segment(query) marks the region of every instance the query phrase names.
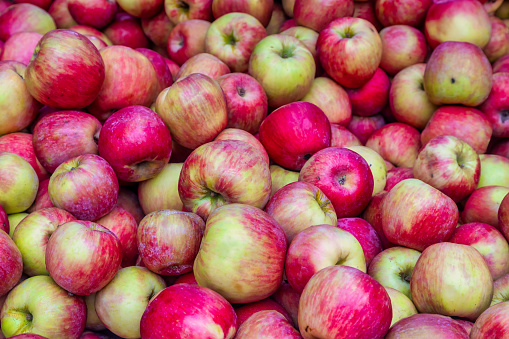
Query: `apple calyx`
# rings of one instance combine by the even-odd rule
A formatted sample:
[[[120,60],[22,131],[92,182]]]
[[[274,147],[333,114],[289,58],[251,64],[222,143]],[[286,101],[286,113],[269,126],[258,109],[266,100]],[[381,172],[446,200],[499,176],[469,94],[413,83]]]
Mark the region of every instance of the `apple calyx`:
[[[177,8],[181,9],[184,13],[188,13],[190,9],[189,3],[188,5],[187,3],[183,1],[179,1],[178,5],[177,3]]]

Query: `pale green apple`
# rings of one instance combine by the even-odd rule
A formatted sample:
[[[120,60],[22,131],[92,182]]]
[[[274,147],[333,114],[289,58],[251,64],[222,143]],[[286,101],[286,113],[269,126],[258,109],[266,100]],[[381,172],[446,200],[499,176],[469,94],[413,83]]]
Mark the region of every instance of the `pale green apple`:
[[[86,328],[95,331],[101,331],[106,329],[106,327],[99,318],[96,311],[95,307],[95,303],[97,292],[83,297],[86,303],[87,309],[87,315]]]
[[[36,173],[32,166],[25,159],[18,155],[13,153],[4,152],[0,154],[0,203],[7,214],[23,212],[31,206],[36,197],[39,185],[39,181]]]
[[[479,154],[481,169],[479,181],[477,188],[494,185],[499,186],[509,187],[509,159],[502,156],[490,154]]]
[[[368,164],[373,175],[374,182],[373,195],[374,195],[384,190],[386,184],[387,176],[387,169],[385,161],[377,152],[368,147],[364,146],[348,146],[347,148],[359,154],[365,159]]]
[[[9,224],[10,226],[9,235],[12,239],[12,237],[16,228],[19,224],[25,217],[29,215],[28,213],[23,212],[21,213],[17,213],[8,215]]]
[[[286,185],[290,183],[298,181],[299,172],[290,171],[283,168],[277,165],[271,165],[270,168],[272,184],[271,197],[281,188]]]
[[[385,287],[386,290],[391,300],[392,309],[393,315],[391,325],[391,327],[398,321],[418,313],[418,312],[413,303],[406,295],[399,291],[395,289],[389,287]]]

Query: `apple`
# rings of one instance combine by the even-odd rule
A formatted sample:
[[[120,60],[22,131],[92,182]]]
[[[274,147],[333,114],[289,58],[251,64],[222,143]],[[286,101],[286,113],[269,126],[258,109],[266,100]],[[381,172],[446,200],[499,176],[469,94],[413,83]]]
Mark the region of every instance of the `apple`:
[[[274,2],[272,11],[269,23],[266,27],[267,34],[270,35],[276,34],[280,32],[280,30],[281,26],[286,19],[287,19],[283,9],[282,4],[278,2]]]
[[[509,197],[507,194],[502,200],[499,207],[498,212],[498,218],[499,230],[502,232],[506,239],[509,239]]]
[[[55,207],[61,208],[71,213],[80,220],[96,220],[110,212],[116,204],[119,190],[119,185],[113,169],[104,159],[96,155],[90,154],[86,154],[68,160],[59,165],[50,179],[48,190],[50,198]]]
[[[383,249],[386,249],[395,246],[395,245],[389,242],[383,232],[382,222],[381,215],[381,208],[383,199],[388,192],[384,190],[374,195],[373,196],[368,205],[362,213],[361,217],[369,223],[374,228],[378,235],[381,241]]]
[[[354,0],[336,0],[332,1],[316,0],[295,0],[293,11],[293,15],[298,25],[308,27],[318,32],[322,31],[330,22],[338,18],[347,17],[352,17],[354,13]]]
[[[385,72],[380,68],[378,68],[372,77],[364,85],[359,88],[352,89],[346,88],[352,107],[352,113],[361,116],[370,116],[378,113],[389,103],[389,92],[391,85],[389,78]]]
[[[374,182],[373,195],[385,189],[386,184],[387,174],[387,168],[384,159],[375,151],[367,147],[358,145],[351,146],[344,146],[347,148],[359,154],[365,159],[369,166],[373,176]]]
[[[36,117],[38,112],[42,105],[32,97],[28,90],[24,79],[26,67],[24,64],[13,61],[0,61],[0,91],[3,95],[0,98],[0,109],[3,113],[0,116],[0,135],[21,131],[29,126]]]
[[[35,154],[42,165],[48,172],[53,173],[59,165],[66,161],[80,155],[89,154],[98,154],[98,140],[102,127],[100,122],[93,116],[87,113],[76,111],[59,111],[47,115],[38,121],[34,128],[33,135],[33,146]]]
[[[505,335],[509,329],[507,318],[509,307],[509,302],[506,301],[495,305],[491,307],[484,312],[479,316],[475,322],[470,334],[470,338],[479,339],[487,336],[500,337]]]
[[[479,154],[485,153],[492,135],[492,128],[490,123],[486,116],[480,111],[474,108],[459,106],[441,106],[433,114],[431,118],[422,132],[420,138],[423,145],[435,137],[441,135],[453,135],[466,142]]]
[[[314,79],[310,89],[307,94],[300,100],[314,104],[320,108],[325,114],[331,124],[338,124],[346,127],[350,122],[352,115],[352,106],[347,91],[333,80],[326,77],[318,77]]]
[[[191,271],[193,267],[193,262],[199,250],[205,228],[205,223],[199,216],[193,213],[170,210],[160,210],[149,214],[141,221],[137,231],[137,243],[140,256],[147,268],[156,273],[162,275],[180,275]]]
[[[8,216],[7,214],[1,205],[0,206],[0,230],[2,230],[8,234],[10,233],[10,226]]]
[[[194,20],[187,20],[176,25],[171,31],[167,40],[167,50],[170,58],[178,64],[179,66],[184,64],[188,59],[198,54],[205,52],[205,38],[211,23],[208,21],[196,19]]]
[[[47,244],[46,255],[45,259],[47,271],[57,284],[71,293],[79,295],[87,295],[99,291],[111,281],[120,267],[122,259],[122,251],[121,244],[117,236],[103,226],[89,221],[72,221],[59,226],[52,234]],[[70,248],[69,243],[76,244]]]
[[[47,179],[40,182],[38,191],[34,202],[26,212],[31,213],[41,209],[55,207],[52,203],[48,193],[49,179]]]
[[[406,25],[417,27],[421,26],[431,5],[433,4],[434,0],[424,0],[416,2],[409,0],[398,1],[396,0],[375,0],[375,8],[376,16],[383,26]]]
[[[507,274],[495,280],[493,284],[493,297],[490,306],[492,306],[499,303],[504,302],[509,300],[508,293],[507,295],[509,284],[509,274]]]
[[[380,128],[386,124],[384,118],[381,114],[377,114],[369,117],[362,117],[357,115],[353,115],[347,127],[354,135],[358,138],[362,145],[365,145],[366,142],[373,133]]]
[[[0,314],[2,332],[8,338],[20,333],[30,333],[39,334],[45,337],[73,339],[79,339],[85,327],[87,311],[85,302],[82,297],[71,294],[56,284],[52,277],[40,275],[28,278],[12,290],[7,297]]]
[[[186,273],[177,277],[174,283],[175,284],[182,283],[193,284],[197,284],[196,280],[194,276],[194,274],[191,270],[191,272]]]
[[[394,117],[398,122],[402,122],[420,130],[424,129],[438,107],[430,101],[423,87],[423,82],[426,64],[422,63],[417,63],[403,69],[396,74],[392,81],[389,93],[390,107]]]
[[[293,328],[293,320],[283,306],[274,300],[269,298],[252,303],[245,304],[235,309],[237,317],[237,329],[249,318],[259,312],[268,311],[274,311],[280,313],[286,321],[288,321]]]
[[[375,229],[368,222],[363,219],[359,218],[343,218],[338,220],[337,227],[346,231],[352,234],[358,241],[362,247],[366,263],[366,267],[370,267],[369,266],[375,256],[379,254],[383,249],[381,241]]]
[[[163,9],[157,14],[149,18],[142,18],[141,23],[142,29],[145,35],[157,46],[162,47],[166,47],[168,40],[170,34],[174,27],[175,27],[168,17]]]
[[[325,268],[316,273],[309,281],[301,295],[299,306],[299,328],[302,336],[307,339],[316,338],[331,338],[343,336],[349,338],[355,337],[376,338],[384,338],[390,326],[392,317],[392,308],[389,296],[383,287],[375,280],[358,269],[342,265]]]
[[[93,293],[83,297],[85,301],[87,308],[87,321],[85,326],[87,330],[88,329],[96,331],[102,331],[106,330],[106,327],[99,318],[95,309],[96,297],[97,293]]]
[[[19,223],[20,222],[27,216],[28,216],[28,213],[14,213],[16,214],[12,214],[8,215],[9,229],[9,236],[12,238],[15,229]]]
[[[503,56],[493,63],[493,74],[501,72],[507,72],[509,69],[509,57],[508,55],[504,55],[506,56]]]
[[[135,17],[144,18],[150,18],[154,16],[163,9],[164,5],[164,0],[145,0],[141,1],[123,0],[116,0],[120,8],[129,14]]]
[[[10,214],[22,212],[28,209],[35,199],[39,184],[37,174],[28,161],[16,154],[3,151],[0,155],[0,178],[3,178],[0,182],[0,204],[6,213]]]
[[[95,307],[98,316],[108,329],[118,336],[125,338],[140,338],[140,320],[151,298],[166,288],[166,284],[162,278],[156,274],[143,267],[131,266],[119,270],[114,278],[102,289],[96,294]]]
[[[69,11],[68,6],[68,0],[53,0],[51,5],[48,10],[48,14],[49,13],[53,19],[55,23],[57,28],[66,29],[70,28],[78,24],[72,16]]]
[[[322,110],[317,105],[302,101],[298,101],[280,107],[267,116],[261,123],[259,132],[260,140],[270,157],[276,164],[295,171],[299,171],[313,154],[325,148],[330,146],[331,134],[331,130],[329,120]]]
[[[385,125],[373,133],[367,140],[365,145],[380,154],[385,159],[397,166],[412,167],[417,159],[418,153],[421,146],[420,134],[418,130],[411,126],[403,123],[396,122]]]
[[[182,284],[177,284],[166,288],[156,295],[149,303],[142,316],[140,326],[141,337],[146,339],[175,338],[185,337],[191,334],[199,338],[219,338],[232,339],[237,331],[236,315],[232,306],[219,294],[207,288],[198,285]]]
[[[139,202],[144,213],[146,214],[165,209],[182,210],[183,204],[178,193],[178,182],[183,163],[170,163],[165,165],[161,171],[152,178],[139,183],[138,190]]]
[[[421,180],[441,191],[456,202],[458,202],[470,195],[477,187],[481,171],[479,156],[471,146],[457,137],[448,135],[442,135],[431,139],[420,151],[416,161],[413,167],[413,176],[417,179]]]
[[[177,75],[180,68],[175,62],[169,59],[165,58],[164,57],[165,63],[166,61],[167,66],[170,71],[172,75],[173,81],[176,81],[176,75]]]
[[[0,52],[1,60],[8,60],[17,61],[22,63],[28,65],[36,47],[39,41],[42,37],[42,35],[38,33],[34,32],[21,32],[12,35],[5,43],[3,47],[3,52]]]
[[[156,72],[160,87],[159,86],[158,92],[159,92],[172,85],[173,81],[173,77],[171,72],[165,60],[160,54],[153,50],[145,48],[137,48],[136,50],[146,56],[151,62]]]
[[[280,189],[286,185],[298,181],[299,172],[290,171],[283,168],[277,165],[270,165],[271,179],[272,182],[271,197]]]
[[[141,26],[141,21],[137,18],[125,12],[116,12],[115,19],[107,27],[103,29],[104,34],[111,40],[114,45],[121,45],[135,49],[138,48],[149,48],[149,40],[145,35]]]
[[[248,143],[256,148],[261,154],[269,165],[269,157],[265,149],[257,137],[254,136],[248,132],[241,129],[231,128],[226,128],[217,135],[214,141],[231,140],[239,140]]]
[[[208,21],[212,21],[212,4],[213,0],[165,0],[164,5],[165,11],[171,22],[176,25],[182,22],[190,20],[197,19]]]
[[[498,141],[494,141],[490,151],[493,155],[497,155],[509,158],[509,138],[505,138],[503,139],[499,139]]]
[[[287,244],[285,233],[279,224],[265,212],[255,207],[242,204],[229,204],[218,208],[212,212],[207,220],[205,232],[193,269],[198,284],[211,289],[219,293],[231,303],[245,303],[258,301],[266,298],[274,293],[279,287],[282,281]]]
[[[506,97],[509,92],[509,73],[497,73],[492,76],[493,82],[493,86],[489,95],[479,108],[490,122],[493,129],[493,136],[506,138],[509,137],[509,116],[508,105]]]
[[[18,282],[23,272],[23,267],[22,254],[14,242],[4,230],[0,230],[0,252],[2,259],[2,270],[0,276],[0,296],[7,294]]]
[[[109,38],[102,32],[90,26],[84,25],[75,25],[69,28],[70,29],[81,34],[88,36],[93,36],[99,38],[109,46],[113,44]]]
[[[268,26],[273,12],[274,2],[273,0],[254,1],[250,0],[235,1],[223,0],[212,0],[212,11],[214,18],[218,19],[220,17],[229,13],[235,12],[246,13],[251,15],[257,19],[264,27]]]
[[[368,164],[361,155],[351,150],[345,148],[329,147],[314,154],[305,164],[300,172],[299,181],[308,182],[318,187],[329,198],[333,205],[338,218],[351,217],[358,216],[368,204],[373,192],[374,182],[372,174]]]
[[[98,29],[102,29],[114,19],[117,8],[117,2],[114,0],[96,0],[92,1],[78,0],[68,0],[67,4],[68,10],[73,19],[79,24],[83,25],[87,25]]]
[[[200,73],[204,75],[208,76],[213,79],[216,79],[231,72],[228,66],[218,58],[208,53],[200,53],[194,56],[193,56],[186,61],[180,68],[176,76],[176,80],[174,81],[179,81],[189,75],[196,73]]]
[[[250,57],[255,47],[261,40],[267,36],[265,28],[255,17],[245,13],[228,13],[218,18],[210,25],[205,38],[205,51],[217,57],[222,61],[234,72],[247,72],[249,64]]]
[[[441,43],[448,41],[469,42],[483,49],[489,42],[491,33],[491,25],[488,14],[484,8],[480,1],[460,0],[453,1],[449,0],[443,1],[436,1],[429,7],[424,24],[424,31],[429,45],[434,49]]]
[[[380,64],[382,53],[382,43],[379,35],[375,28],[369,21],[360,18],[346,17],[333,20],[326,28],[324,28],[320,33],[317,43],[317,48],[321,64],[326,72],[336,81],[342,86],[350,88],[358,88],[366,84],[373,76],[377,70]]]
[[[298,310],[300,298],[300,293],[296,291],[284,280],[278,289],[271,297],[273,299],[285,308],[285,309],[291,317],[295,326],[299,325],[298,324]]]
[[[218,83],[211,78],[203,74],[191,74],[180,80],[167,89],[161,92],[158,97],[156,103],[156,111],[168,127],[171,133],[172,139],[185,147],[193,149],[213,140],[221,130],[225,128],[227,124],[227,108],[225,98],[222,90]],[[200,96],[191,101],[188,99],[190,95],[196,95],[200,92]],[[204,128],[198,130],[194,127],[198,124],[203,124]]]
[[[485,186],[474,190],[465,203],[464,208],[461,214],[461,218],[464,223],[479,222],[485,223],[498,229],[500,228],[499,224],[498,213],[499,207],[503,199],[509,192],[509,188],[507,187],[492,185],[494,186]]]
[[[341,147],[360,146],[362,145],[359,139],[351,132],[345,127],[341,125],[337,124],[331,124],[331,147]]]
[[[509,168],[509,159],[503,156],[491,154],[482,154],[479,156],[481,165],[481,174],[479,179],[478,188],[493,185],[497,185],[502,186],[509,187],[509,176],[507,175],[507,171]]]
[[[120,187],[119,190],[118,197],[116,205],[123,208],[129,212],[135,219],[138,224],[142,220],[145,215],[140,205],[139,199],[137,194],[131,190],[124,187]]]
[[[397,322],[402,319],[407,318],[418,313],[413,303],[406,295],[399,291],[395,289],[389,287],[385,287],[386,290],[391,300],[391,303],[393,315],[391,323],[391,327]]]
[[[375,9],[375,1],[354,1],[354,14],[351,16],[364,19],[368,21],[373,24],[377,31],[380,31],[383,27],[376,16]]]
[[[299,333],[293,326],[288,319],[278,312],[273,310],[264,310],[256,313],[250,317],[239,327],[235,338],[239,339],[258,338],[262,337],[267,338],[280,338],[297,339],[302,337]]]
[[[436,313],[448,316],[455,316],[474,320],[489,307],[493,293],[493,281],[488,266],[479,252],[473,247],[466,245],[445,242],[432,245],[423,251],[414,268],[411,279],[411,286],[412,300],[420,313]],[[451,276],[451,270],[457,273]]]
[[[491,25],[491,34],[490,39],[488,43],[484,48],[484,52],[488,58],[488,60],[492,63],[496,62],[498,59],[505,55],[509,52],[509,33],[505,24],[502,20],[496,17],[490,16],[489,18]]]
[[[388,171],[387,174],[386,186],[385,186],[384,190],[388,192],[397,184],[401,181],[402,181],[406,179],[414,178],[413,171],[413,167],[395,167]]]
[[[492,85],[492,66],[481,48],[469,42],[447,41],[442,43],[434,49],[426,65],[423,80],[423,85],[430,101],[436,105],[452,105],[459,104],[474,107],[479,105],[485,101],[489,96]],[[479,2],[467,0],[461,0],[457,1],[450,1],[444,3],[462,4],[460,3],[473,4]],[[445,20],[450,21],[450,17]]]
[[[16,33],[23,32],[36,32],[43,35],[46,33],[56,29],[55,23],[50,15],[43,9],[31,4],[25,3],[15,4],[8,7],[4,10],[0,12],[0,40],[6,41],[11,36]]]
[[[439,338],[462,339],[468,339],[469,335],[463,326],[459,324],[456,320],[449,317],[437,314],[415,314],[400,321],[392,326],[385,338],[388,339],[394,339],[404,337],[412,338],[422,336],[420,337]]]
[[[279,34],[275,34],[262,39],[256,46],[253,51],[250,58],[248,72],[261,84],[267,95],[268,101],[268,105],[272,107],[279,107],[300,100],[304,97],[311,87],[315,76],[316,65],[312,54],[300,40],[292,36],[288,36]]]
[[[97,97],[94,101],[88,108],[89,112],[101,121],[105,121],[113,112],[128,106],[137,105],[147,106],[151,105],[158,95],[159,84],[156,72],[151,62],[143,54],[128,47],[122,46],[109,46],[100,50],[100,53],[106,68],[106,73],[104,83]]]
[[[14,0],[14,3],[29,3],[37,6],[45,10],[48,10],[49,7],[52,2],[52,0]]]

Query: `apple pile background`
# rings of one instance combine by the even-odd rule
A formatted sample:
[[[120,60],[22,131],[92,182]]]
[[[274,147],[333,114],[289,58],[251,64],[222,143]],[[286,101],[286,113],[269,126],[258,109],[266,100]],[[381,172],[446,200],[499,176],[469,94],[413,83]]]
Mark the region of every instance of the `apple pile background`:
[[[37,0],[0,0],[0,338],[145,338],[509,338],[509,1],[497,0]]]

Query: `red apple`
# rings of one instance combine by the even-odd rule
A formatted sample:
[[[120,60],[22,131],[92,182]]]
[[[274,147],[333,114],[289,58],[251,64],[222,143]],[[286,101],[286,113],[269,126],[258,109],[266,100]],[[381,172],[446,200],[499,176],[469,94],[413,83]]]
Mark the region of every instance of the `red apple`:
[[[352,17],[354,13],[354,0],[335,0],[331,1],[315,0],[296,0],[293,9],[293,15],[298,25],[308,27],[318,32],[322,31],[330,22],[338,18],[347,17]]]
[[[389,242],[383,232],[382,222],[381,215],[381,208],[383,199],[388,192],[384,190],[374,195],[373,196],[368,205],[362,213],[361,217],[369,223],[374,228],[378,235],[382,243],[383,249],[389,248],[396,245]]]
[[[260,312],[267,311],[274,311],[280,313],[283,317],[287,321],[293,326],[293,320],[283,306],[278,303],[272,299],[267,298],[253,303],[249,303],[241,306],[235,310],[237,317],[237,329],[247,320],[252,316]]]
[[[405,180],[406,179],[414,178],[413,172],[413,168],[411,167],[395,167],[387,172],[387,176],[386,185],[384,189],[384,190],[388,192],[397,184],[401,181]]]
[[[338,220],[337,227],[349,232],[358,240],[363,250],[367,268],[370,264],[375,256],[383,250],[382,244],[377,232],[369,223],[363,219],[359,218],[343,218]]]
[[[434,1],[432,0],[421,0],[416,2],[412,0],[405,0],[401,1],[395,0],[375,0],[375,8],[376,16],[383,26],[402,25],[406,25],[418,27],[424,22],[428,10]]]
[[[509,302],[506,301],[493,306],[488,309],[479,316],[474,324],[470,334],[470,338],[474,339],[478,339],[483,338],[489,336],[493,336],[494,338],[503,337],[509,330],[507,316],[509,308]]]
[[[454,319],[442,315],[434,314],[417,314],[401,320],[390,329],[385,338],[388,339],[394,339],[404,337],[412,338],[420,336],[432,338],[464,339],[468,339],[469,336],[465,329]]]
[[[267,338],[279,338],[298,339],[303,337],[299,333],[293,326],[288,319],[287,319],[279,312],[271,310],[266,310],[257,313],[248,318],[238,329],[235,338],[242,339],[258,338],[262,337]]]
[[[216,79],[221,76],[230,73],[230,70],[228,66],[218,58],[210,54],[206,53],[200,53],[188,59],[180,68],[176,76],[176,81],[179,81],[189,75],[196,73],[200,73],[209,77],[213,79]]]
[[[331,147],[342,147],[357,146],[361,146],[362,144],[355,134],[349,131],[346,127],[336,124],[331,124]]]
[[[249,133],[243,130],[239,129],[231,128],[227,128],[220,132],[214,140],[214,141],[229,140],[239,140],[248,143],[253,146],[259,151],[269,165],[269,157],[265,149],[261,143],[256,137]]]
[[[67,5],[69,13],[78,24],[91,26],[98,29],[102,29],[114,19],[117,8],[117,3],[113,0],[95,0],[91,1],[79,0],[68,0]]]
[[[197,284],[196,280],[194,276],[194,274],[192,271],[179,276],[178,276],[174,283],[175,284],[181,283],[192,284]]]
[[[358,139],[364,145],[371,135],[377,130],[384,126],[385,122],[384,118],[381,114],[377,114],[369,117],[362,117],[357,115],[353,115],[347,127]]]
[[[18,282],[23,272],[23,265],[21,253],[16,245],[6,232],[0,229],[0,254],[2,258],[2,270],[0,276],[0,296],[7,294]]]
[[[509,137],[509,102],[506,98],[509,91],[509,73],[497,73],[492,76],[493,82],[493,86],[489,95],[479,108],[483,112],[493,128],[493,137]]]
[[[14,4],[8,7],[4,10],[0,12],[0,40],[6,41],[11,36],[16,33],[23,32],[36,32],[42,34],[49,32],[56,29],[55,23],[50,15],[43,9],[31,4],[25,3],[20,4]]]
[[[509,69],[509,55],[504,55],[506,56],[503,56],[499,59],[493,63],[493,72],[494,74],[500,72],[507,72]]]
[[[68,0],[53,0],[53,1],[48,11],[55,23],[57,28],[62,28],[67,29],[79,24],[75,20],[70,13],[68,7]]]
[[[32,4],[45,10],[49,10],[48,9],[53,0],[14,0],[14,3],[27,3]]]
[[[150,18],[154,16],[163,9],[164,4],[164,0],[144,0],[140,1],[124,0],[117,0],[119,7],[129,14],[135,17],[144,18]]]
[[[503,233],[507,240],[508,238],[509,240],[509,195],[506,195],[502,200],[499,207],[498,214],[499,230]]]
[[[8,234],[10,233],[10,229],[9,220],[7,214],[1,205],[0,206],[0,230],[2,230]]]
[[[175,25],[188,20],[198,19],[208,21],[212,21],[212,4],[213,0],[166,0],[164,4],[165,10],[167,15],[170,19]]]
[[[176,81],[176,77],[180,68],[175,62],[169,59],[165,58],[164,58],[167,65],[172,75],[173,81]]]
[[[54,207],[49,196],[48,190],[49,182],[49,178],[40,182],[38,191],[34,202],[26,212],[31,213],[41,209]]]
[[[141,25],[144,33],[156,46],[165,47],[167,44],[168,38],[172,31],[175,26],[171,23],[163,8],[159,13],[152,17],[148,18],[141,18]]]
[[[17,61],[22,63],[28,65],[36,47],[39,41],[42,37],[42,35],[38,33],[34,32],[21,32],[12,35],[5,43],[3,47],[3,52],[0,52],[1,60],[8,60]]]
[[[235,1],[225,0],[212,0],[212,11],[214,18],[218,18],[228,13],[236,12],[245,13],[249,14],[256,18],[264,27],[268,26],[273,12],[274,2],[273,0],[251,1],[253,0],[239,0]]]
[[[120,187],[116,206],[122,207],[130,213],[135,219],[138,225],[145,215],[141,207],[136,193],[124,187]]]
[[[112,44],[111,40],[102,32],[92,27],[85,25],[75,25],[68,29],[70,29],[81,34],[88,36],[92,36],[96,37],[100,39],[104,42],[107,44],[105,45],[111,46]]]
[[[111,40],[114,45],[121,45],[135,49],[136,48],[149,48],[149,41],[143,31],[140,20],[124,12],[117,12],[114,21],[103,30],[105,35]]]
[[[473,191],[473,192],[465,203],[463,210],[461,214],[461,218],[464,223],[479,222],[488,224],[500,230],[498,215],[499,206],[504,198],[509,192],[509,188],[501,186],[484,186]]]
[[[353,17],[361,18],[366,20],[370,22],[375,27],[377,31],[380,31],[383,27],[376,16],[375,9],[375,1],[354,1],[354,6],[355,4]]]
[[[176,25],[171,31],[167,40],[167,50],[171,60],[175,61],[178,65],[182,65],[190,58],[198,54],[205,52],[205,38],[208,30],[211,24],[208,21],[196,19],[197,20],[187,20]]]
[[[159,82],[160,86],[157,92],[159,92],[168,87],[172,85],[173,81],[172,74],[167,65],[163,57],[158,53],[150,49],[144,48],[138,48],[135,50],[146,56],[151,62],[156,72]]]
[[[494,16],[490,16],[491,28],[491,34],[489,42],[483,49],[488,58],[491,63],[495,62],[500,58],[505,55],[509,52],[509,33],[505,24],[502,20]]]
[[[362,87],[355,89],[346,89],[352,106],[352,113],[361,116],[371,116],[380,112],[389,102],[389,92],[391,85],[389,78],[385,72],[380,68],[378,68],[371,79],[368,80]]]

